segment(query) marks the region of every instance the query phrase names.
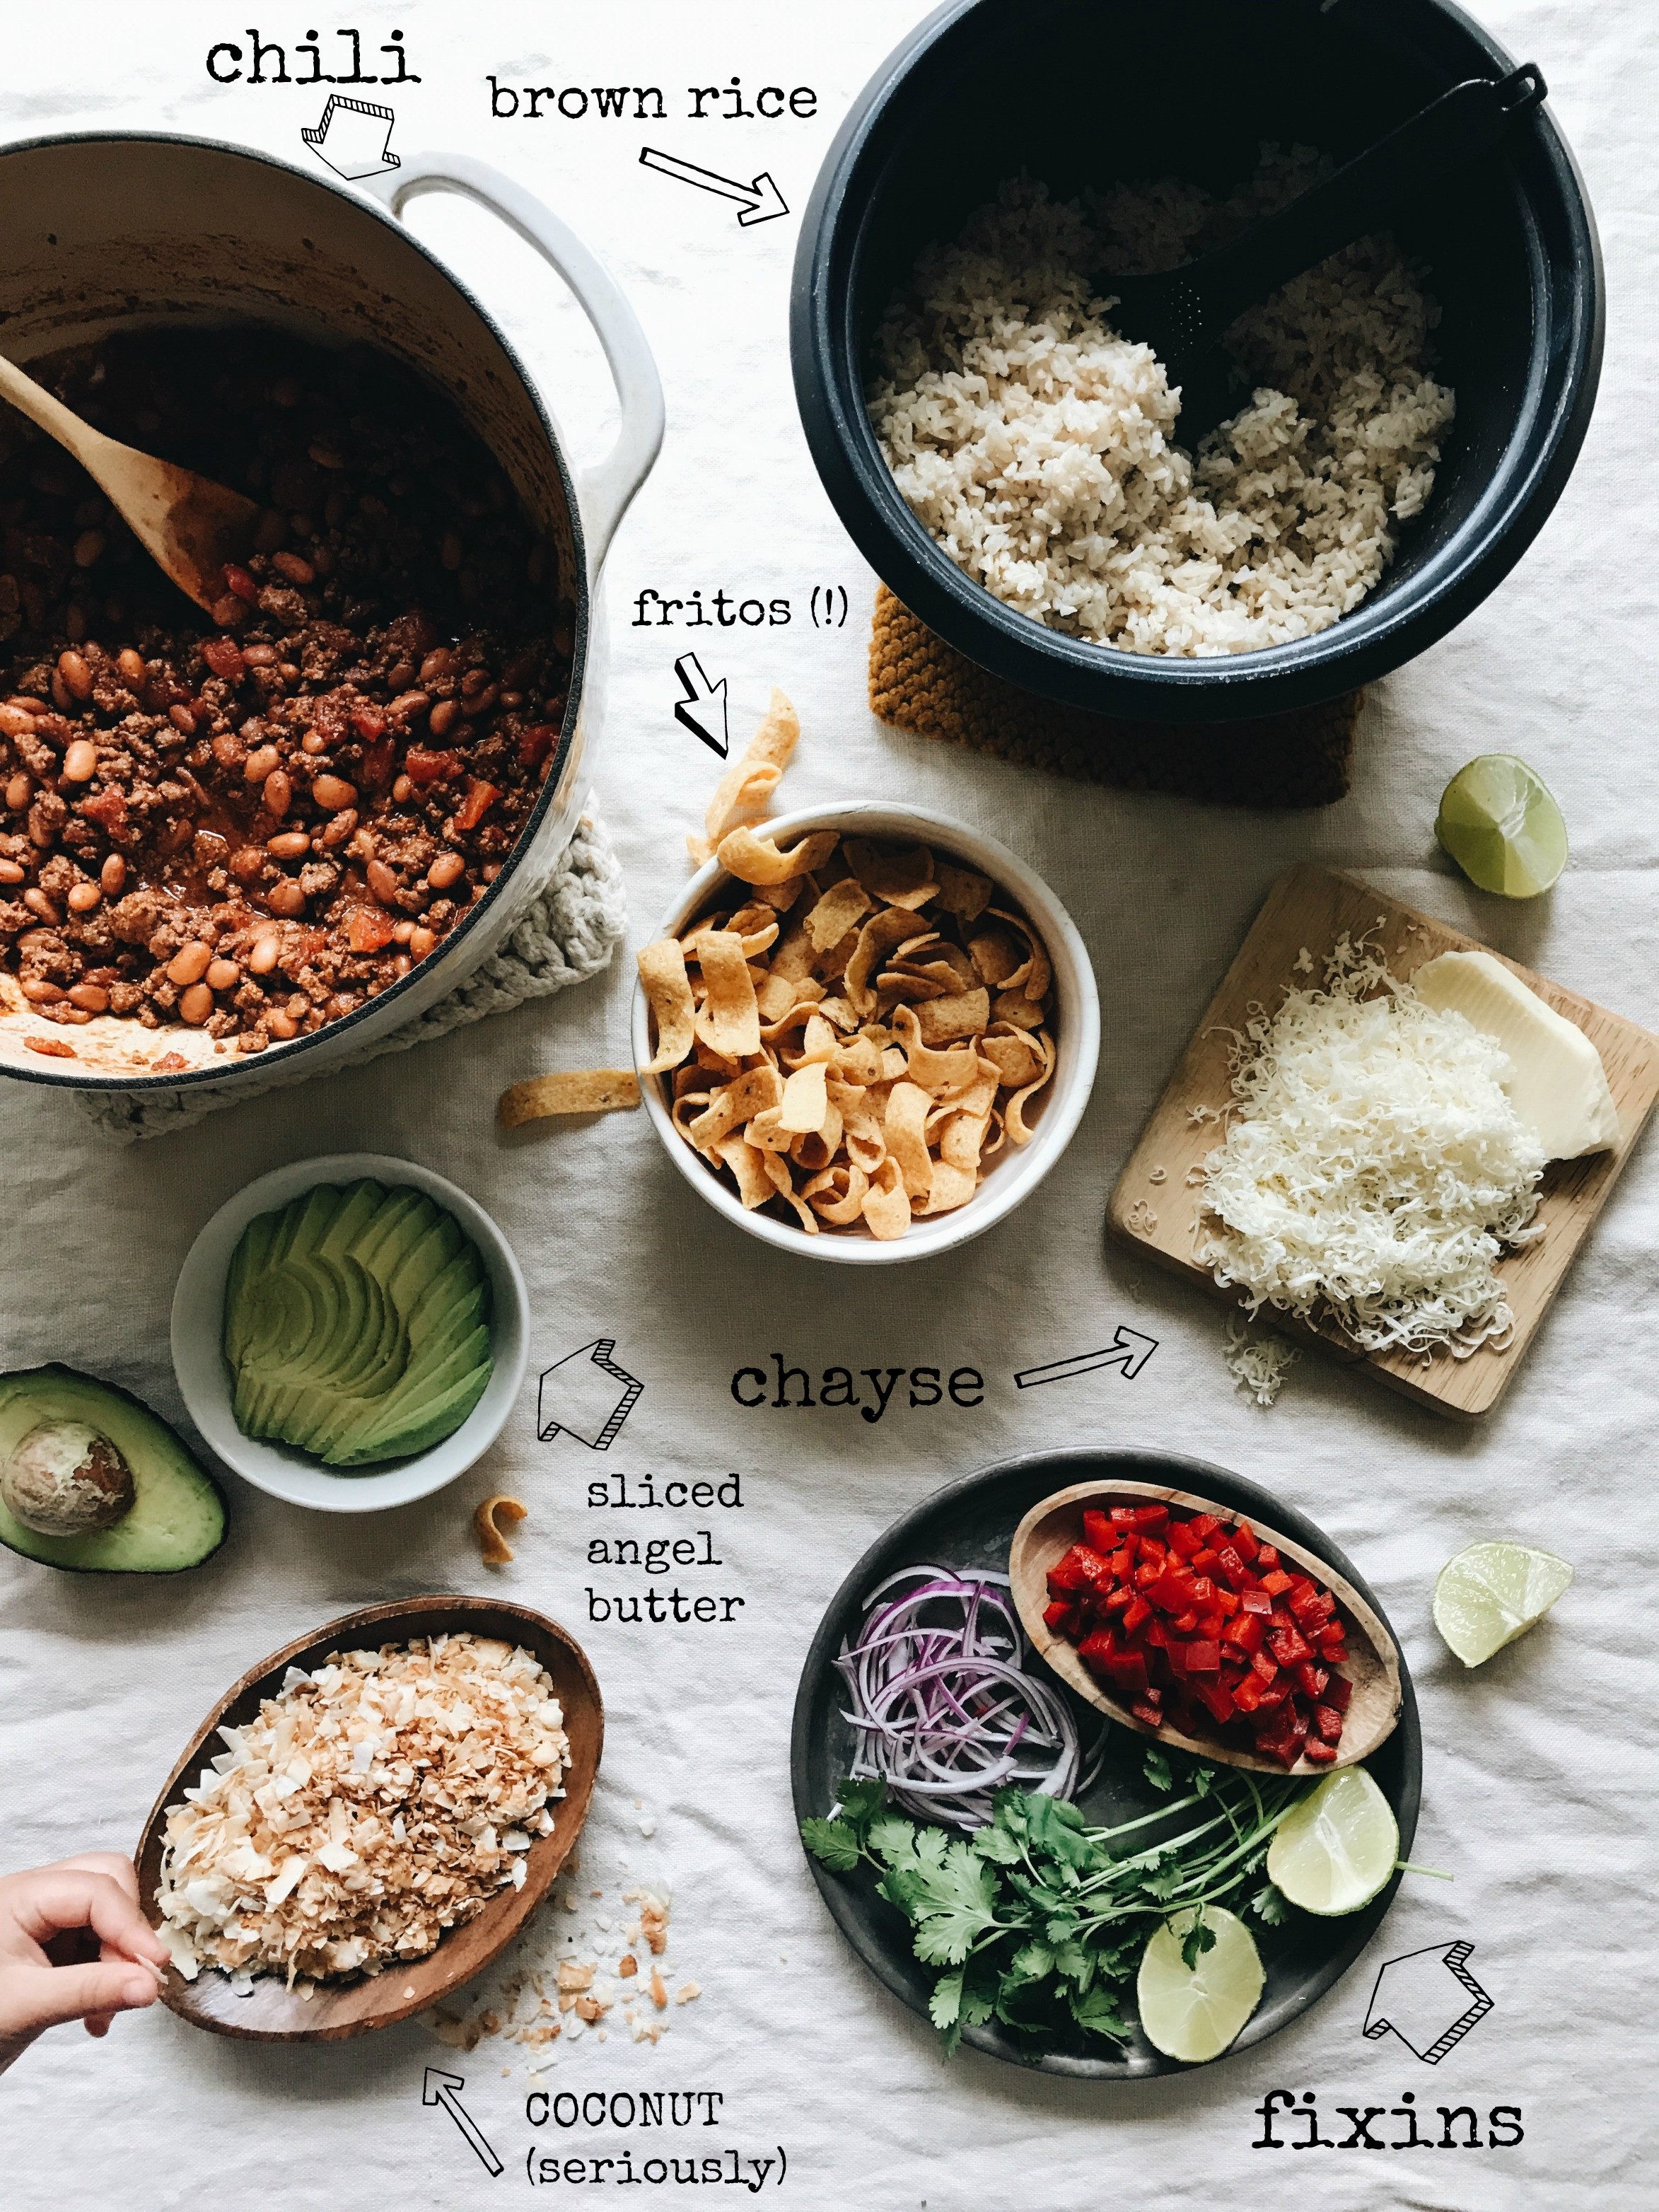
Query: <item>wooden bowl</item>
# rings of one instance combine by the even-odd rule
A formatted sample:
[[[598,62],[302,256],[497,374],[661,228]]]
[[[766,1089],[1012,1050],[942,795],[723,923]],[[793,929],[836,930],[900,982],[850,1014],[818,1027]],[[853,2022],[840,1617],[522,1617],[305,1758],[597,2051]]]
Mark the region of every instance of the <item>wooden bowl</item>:
[[[1126,1728],[1220,1764],[1276,1774],[1322,1774],[1366,1759],[1396,1726],[1401,1701],[1399,1653],[1379,1618],[1356,1589],[1315,1553],[1248,1516],[1175,1488],[1122,1480],[1074,1485],[1042,1500],[1024,1516],[1012,1538],[1008,1563],[1014,1601],[1026,1633],[1046,1663],[1085,1700]],[[1109,1696],[1067,1640],[1049,1629],[1044,1620],[1048,1573],[1072,1545],[1083,1540],[1083,1509],[1156,1502],[1232,1521],[1246,1516],[1255,1534],[1330,1590],[1347,1632],[1348,1659],[1337,1669],[1354,1685],[1336,1760],[1322,1765],[1302,1756],[1292,1768],[1208,1738],[1194,1738],[1170,1726],[1152,1728]]]
[[[217,1749],[216,1729],[252,1721],[264,1698],[275,1695],[289,1665],[306,1668],[337,1651],[465,1631],[524,1647],[548,1670],[562,1709],[570,1751],[562,1798],[554,1802],[555,1830],[532,1842],[523,1887],[499,1891],[474,1918],[447,1933],[434,1952],[411,1963],[392,1963],[377,1976],[318,1984],[308,2001],[286,1990],[279,1976],[260,1975],[250,1996],[237,1997],[225,1972],[204,1965],[194,1983],[167,1966],[161,1998],[173,2012],[211,2033],[250,2040],[301,2043],[340,2039],[385,2027],[426,2008],[487,1966],[521,1929],[568,1859],[585,1821],[602,1749],[604,1721],[599,1689],[585,1653],[564,1629],[529,1608],[492,1598],[429,1595],[358,1608],[287,1644],[245,1673],[209,1714],[173,1768],[147,1820],[136,1860],[141,1903],[153,1926],[161,1924],[157,1905],[166,1810]]]

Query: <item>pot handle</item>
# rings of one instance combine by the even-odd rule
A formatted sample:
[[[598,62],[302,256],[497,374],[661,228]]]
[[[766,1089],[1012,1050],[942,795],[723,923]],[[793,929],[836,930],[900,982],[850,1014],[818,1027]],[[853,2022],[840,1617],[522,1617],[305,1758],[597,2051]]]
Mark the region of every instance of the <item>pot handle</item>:
[[[591,322],[600,341],[617,391],[622,422],[615,444],[603,460],[580,473],[576,481],[587,543],[590,581],[597,578],[620,521],[656,461],[665,431],[663,389],[648,343],[628,300],[608,270],[567,225],[532,194],[493,167],[468,156],[429,153],[406,159],[398,169],[362,182],[397,217],[410,200],[428,191],[453,191],[487,208],[534,248],[562,277]]]

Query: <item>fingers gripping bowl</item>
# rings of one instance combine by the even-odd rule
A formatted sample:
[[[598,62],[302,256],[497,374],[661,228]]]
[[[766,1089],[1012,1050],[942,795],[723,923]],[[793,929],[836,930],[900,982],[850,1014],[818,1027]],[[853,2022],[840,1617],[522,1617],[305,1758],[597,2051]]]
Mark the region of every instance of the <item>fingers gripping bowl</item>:
[[[890,1121],[915,1103],[918,1129],[910,1180],[944,1180],[951,1155],[940,1146],[945,1164],[924,1162],[923,1146],[938,1123],[937,1104],[951,1103],[949,1085],[924,1103],[902,1097],[896,1115],[891,1097],[921,1086],[920,1066],[929,1081],[944,1080],[946,1054],[930,1047],[924,990],[940,989],[939,1006],[957,1001],[942,967],[968,964],[951,933],[964,936],[996,912],[1009,917],[990,927],[1021,937],[1048,969],[1044,1023],[1031,1048],[1036,1067],[1046,1055],[1051,1071],[1021,1109],[1018,1089],[995,1088],[997,1117],[1011,1115],[1029,1141],[1006,1142],[980,1156],[979,1171],[951,1170],[950,1181],[966,1172],[965,1198],[933,1212],[919,1193],[897,1231],[879,1229],[847,1202],[858,1182],[848,1167],[819,1170],[839,1179],[836,1188],[803,1195],[813,1176],[796,1174],[792,1196],[775,1175],[779,1196],[761,1198],[713,1158],[714,1147],[684,1133],[686,1083],[677,1100],[675,1077],[691,1078],[675,1054],[667,1061],[645,988],[635,994],[634,1042],[647,1112],[672,1159],[708,1202],[749,1232],[782,1249],[855,1265],[927,1257],[981,1235],[1021,1202],[1055,1164],[1074,1131],[1091,1090],[1098,1052],[1099,1014],[1095,980],[1086,950],[1071,919],[1048,887],[1009,848],[961,823],[913,806],[873,804],[804,810],[773,818],[760,827],[765,847],[815,854],[830,869],[843,871],[826,889],[814,876],[799,902],[804,923],[815,906],[826,916],[836,896],[859,908],[860,882],[844,872],[851,854],[875,882],[875,871],[929,861],[945,897],[953,895],[957,878],[973,878],[970,907],[987,886],[972,922],[959,929],[945,904],[922,883],[903,889],[897,872],[880,878],[885,887],[866,898],[854,922],[844,923],[843,951],[862,934],[885,940],[879,951],[895,967],[878,978],[882,999],[915,988],[917,1011],[899,999],[876,1035],[893,1061],[875,1085]],[[689,939],[713,918],[749,923],[740,910],[756,896],[746,880],[737,878],[716,857],[691,880],[658,932],[659,941]],[[772,1049],[792,1083],[816,1056],[804,1006],[773,1036]],[[805,994],[823,1002],[860,990],[858,953],[842,958],[845,978],[830,977],[830,990],[812,981]],[[898,1179],[884,1173],[892,1157],[904,1149],[890,1133],[871,1149],[871,1185]],[[774,975],[787,961],[776,939],[758,950],[763,929],[750,939],[756,965],[772,958]],[[746,1133],[765,1137],[756,1119],[784,1110],[756,1094]],[[765,1053],[768,1068],[744,1069],[770,1086],[773,1060]],[[708,1088],[718,1089],[723,1073],[711,1062]],[[981,1035],[978,1050],[998,1052],[998,1042]],[[821,1234],[804,1225],[814,1212],[823,1215]],[[896,971],[907,968],[918,971],[912,987]],[[733,833],[750,850],[755,832]],[[867,1038],[854,1036],[848,1048],[860,1049]],[[826,946],[824,958],[833,967],[837,948]],[[921,972],[942,963],[937,980]],[[994,1013],[1000,1000],[981,991]],[[963,994],[965,1021],[975,1012]],[[787,911],[778,919],[796,927]]]

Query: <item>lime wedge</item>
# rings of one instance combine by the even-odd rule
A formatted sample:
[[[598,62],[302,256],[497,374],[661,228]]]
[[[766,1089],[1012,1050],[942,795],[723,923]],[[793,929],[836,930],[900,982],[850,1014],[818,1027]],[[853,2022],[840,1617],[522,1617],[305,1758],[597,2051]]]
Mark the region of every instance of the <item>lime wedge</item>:
[[[1559,807],[1546,785],[1526,763],[1510,754],[1483,754],[1469,762],[1444,788],[1435,827],[1437,841],[1468,878],[1481,890],[1514,898],[1529,898],[1549,890],[1559,878],[1569,854],[1566,831]]]
[[[1399,1832],[1393,1811],[1379,1787],[1363,1767],[1338,1768],[1324,1778],[1277,1828],[1266,1860],[1268,1876],[1290,1902],[1315,1915],[1338,1916],[1358,1911],[1378,1893],[1392,1876],[1399,1854]]]
[[[1149,2041],[1163,2054],[1188,2063],[1204,2063],[1218,2056],[1230,2046],[1259,2003],[1266,1977],[1255,1943],[1244,1923],[1230,1911],[1213,1905],[1202,1907],[1203,1927],[1215,1940],[1190,1969],[1182,1958],[1182,1941],[1192,1930],[1199,1911],[1189,1907],[1167,1919],[1149,1940],[1138,1972],[1137,1994],[1141,2026]]]
[[[1486,1541],[1472,1544],[1447,1564],[1437,1579],[1431,1607],[1435,1626],[1455,1655],[1468,1667],[1477,1667],[1533,1626],[1566,1590],[1573,1578],[1573,1568],[1559,1557],[1513,1542]]]

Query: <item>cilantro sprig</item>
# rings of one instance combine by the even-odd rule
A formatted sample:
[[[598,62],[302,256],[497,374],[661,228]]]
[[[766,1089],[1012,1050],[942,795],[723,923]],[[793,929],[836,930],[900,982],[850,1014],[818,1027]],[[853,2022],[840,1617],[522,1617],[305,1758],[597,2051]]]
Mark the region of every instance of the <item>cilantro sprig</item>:
[[[1146,1939],[1176,1911],[1197,1908],[1182,1948],[1189,1968],[1216,1942],[1202,1908],[1228,1899],[1267,1927],[1282,1923],[1291,1909],[1271,1882],[1239,1896],[1261,1874],[1273,1833],[1310,1785],[1235,1768],[1214,1768],[1153,1746],[1146,1754],[1146,1781],[1170,1800],[1140,1818],[1110,1827],[1090,1827],[1073,1804],[1010,1788],[996,1794],[993,1821],[963,1838],[886,1809],[880,1780],[847,1780],[832,1816],[800,1824],[806,1849],[838,1875],[867,1866],[877,1874],[878,1891],[910,1923],[916,1957],[939,1970],[928,2009],[948,2056],[966,2028],[996,2019],[1032,2045],[1054,2043],[1077,2028],[1121,2045],[1131,2035],[1130,1990]]]

